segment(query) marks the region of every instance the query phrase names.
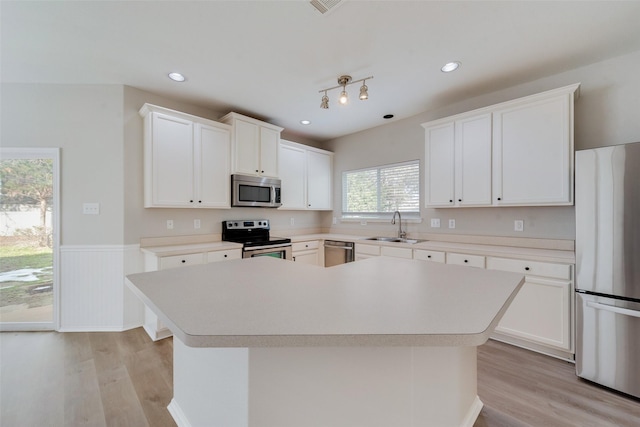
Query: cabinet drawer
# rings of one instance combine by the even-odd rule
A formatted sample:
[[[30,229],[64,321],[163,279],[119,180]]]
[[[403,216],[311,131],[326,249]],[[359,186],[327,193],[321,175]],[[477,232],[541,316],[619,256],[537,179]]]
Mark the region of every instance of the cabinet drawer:
[[[417,250],[413,250],[413,258],[418,260],[429,261],[444,263],[445,261],[445,253],[437,251],[423,250],[415,249]]]
[[[303,242],[300,242],[292,243],[292,250],[293,252],[310,250],[313,249],[318,249],[319,247],[319,241],[307,241]]]
[[[549,277],[568,280],[571,280],[571,266],[567,264],[559,264],[540,262],[521,260],[489,257],[487,260],[487,269],[493,269],[521,273],[527,275]]]
[[[380,255],[380,246],[373,245],[355,244],[356,254],[362,254],[378,256]]]
[[[412,259],[413,255],[412,253],[412,249],[407,248],[393,247],[383,246],[380,248],[382,256],[394,257],[399,258]]]
[[[204,262],[204,253],[196,253],[194,254],[190,254],[174,256],[161,257],[160,262],[159,269],[161,270],[165,269],[192,265],[201,264]]]
[[[485,268],[485,257],[483,256],[465,254],[453,253],[446,253],[446,263],[451,264],[469,266],[480,268]]]
[[[221,261],[235,259],[239,259],[242,257],[242,253],[241,249],[231,249],[227,250],[213,251],[207,253],[206,258],[206,262],[208,263]]]

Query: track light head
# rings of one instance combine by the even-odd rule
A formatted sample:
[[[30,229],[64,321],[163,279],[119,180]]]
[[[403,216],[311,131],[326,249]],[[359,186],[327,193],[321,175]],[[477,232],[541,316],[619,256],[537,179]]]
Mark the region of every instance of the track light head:
[[[329,107],[328,103],[330,102],[325,90],[325,93],[322,98],[321,101],[321,106],[319,106],[323,109],[328,109]]]
[[[367,100],[368,98],[368,88],[365,83],[365,81],[363,81],[363,84],[360,89],[359,99],[362,100]]]

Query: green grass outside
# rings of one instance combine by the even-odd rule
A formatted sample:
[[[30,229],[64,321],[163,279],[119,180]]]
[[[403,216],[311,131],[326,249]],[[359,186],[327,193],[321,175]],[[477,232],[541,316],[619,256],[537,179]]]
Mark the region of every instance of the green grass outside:
[[[52,304],[52,288],[45,289],[53,284],[53,254],[51,248],[40,248],[18,245],[1,245],[0,250],[0,273],[24,269],[43,269],[43,271],[35,273],[37,280],[28,282],[18,281],[6,281],[0,282],[0,306],[23,304],[34,307]]]

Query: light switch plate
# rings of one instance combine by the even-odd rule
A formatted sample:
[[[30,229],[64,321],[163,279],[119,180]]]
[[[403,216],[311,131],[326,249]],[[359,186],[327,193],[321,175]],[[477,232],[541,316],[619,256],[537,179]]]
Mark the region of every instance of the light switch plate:
[[[455,224],[455,219],[449,219],[448,223],[448,227],[451,229],[455,229],[456,225]]]
[[[200,229],[201,227],[201,223],[200,219],[194,219],[194,229]]]
[[[94,215],[99,215],[100,211],[100,207],[99,203],[83,203],[83,214]]]
[[[438,218],[432,218],[430,224],[432,228],[439,228],[440,226],[440,219]]]
[[[167,219],[166,224],[167,229],[173,229],[174,227],[173,220],[168,220]]]

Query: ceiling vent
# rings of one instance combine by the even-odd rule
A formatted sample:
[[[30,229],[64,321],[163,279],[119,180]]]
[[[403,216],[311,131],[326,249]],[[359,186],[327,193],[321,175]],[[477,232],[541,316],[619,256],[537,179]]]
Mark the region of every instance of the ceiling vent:
[[[324,14],[334,9],[344,1],[342,0],[311,0],[310,2],[320,13]]]

